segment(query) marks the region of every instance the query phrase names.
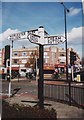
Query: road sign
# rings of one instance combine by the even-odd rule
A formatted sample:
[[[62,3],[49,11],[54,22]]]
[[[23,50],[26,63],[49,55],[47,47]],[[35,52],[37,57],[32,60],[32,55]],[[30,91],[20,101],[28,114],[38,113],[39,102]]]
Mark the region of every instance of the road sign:
[[[66,42],[65,41],[65,37],[63,36],[48,36],[44,38],[45,40],[44,39],[45,43],[43,44],[48,45],[56,45],[62,43]]]
[[[44,37],[44,42],[38,38],[40,38],[40,36],[35,34],[29,33],[28,36],[29,41],[36,44],[47,45],[56,45],[64,42],[65,40],[64,36],[50,36]]]
[[[36,34],[34,34],[30,31],[26,31],[24,32],[16,33],[9,36],[8,39],[11,40],[18,40],[25,39],[29,39],[30,42],[35,44],[48,45],[57,45],[65,42],[65,37],[63,36],[47,36],[43,38],[43,37],[38,35],[38,33]]]
[[[27,37],[31,43],[40,44],[39,41],[40,36],[35,34],[29,33]]]
[[[16,40],[27,39],[28,34],[27,30],[26,32],[22,32],[13,34],[8,37],[9,40]]]

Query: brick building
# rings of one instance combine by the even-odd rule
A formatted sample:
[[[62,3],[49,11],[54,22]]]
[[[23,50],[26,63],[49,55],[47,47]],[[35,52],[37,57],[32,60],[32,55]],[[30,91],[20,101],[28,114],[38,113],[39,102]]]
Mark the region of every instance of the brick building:
[[[65,52],[64,48],[59,48],[55,46],[50,46],[48,47],[44,47],[44,69],[54,69],[54,67],[62,68],[61,69],[61,70],[65,70],[66,68],[66,50]],[[30,57],[32,57],[32,55],[35,55],[36,60],[37,59],[39,55],[39,47],[37,46],[38,47],[27,48],[23,47],[19,49],[20,48],[16,49],[13,49],[12,56],[12,70],[18,71],[22,71],[21,70],[25,71],[26,69],[25,65]],[[75,63],[78,64],[80,63],[80,58],[78,54],[71,48],[68,48],[67,52],[68,54],[68,64],[70,64],[70,51],[74,51],[76,53],[76,57],[77,59]],[[2,61],[5,61],[3,60],[4,58],[4,51],[3,49],[3,54]]]

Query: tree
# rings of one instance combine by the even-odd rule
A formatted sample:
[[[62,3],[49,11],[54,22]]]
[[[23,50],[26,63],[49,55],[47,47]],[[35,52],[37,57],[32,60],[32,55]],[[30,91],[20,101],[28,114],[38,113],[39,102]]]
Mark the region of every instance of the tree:
[[[25,65],[26,68],[32,67],[30,68],[35,69],[36,59],[37,56],[38,58],[37,50],[36,52],[32,53],[34,52],[31,53],[30,57]]]
[[[35,63],[35,58],[29,58],[26,64],[25,65],[26,68],[32,67],[30,68],[34,69]]]

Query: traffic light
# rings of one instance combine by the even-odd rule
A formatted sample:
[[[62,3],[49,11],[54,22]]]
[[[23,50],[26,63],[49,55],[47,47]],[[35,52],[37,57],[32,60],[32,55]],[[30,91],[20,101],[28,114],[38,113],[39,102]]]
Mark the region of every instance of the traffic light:
[[[6,45],[5,47],[5,51],[4,64],[6,68],[6,62],[8,58],[10,61],[10,45]]]
[[[76,53],[72,51],[70,51],[70,64],[73,65],[74,65],[74,61],[76,61]]]

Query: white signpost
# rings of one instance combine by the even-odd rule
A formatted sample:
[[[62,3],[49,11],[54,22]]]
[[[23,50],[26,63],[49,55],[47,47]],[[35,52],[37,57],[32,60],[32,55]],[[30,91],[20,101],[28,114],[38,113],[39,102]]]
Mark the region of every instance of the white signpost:
[[[57,45],[65,42],[65,38],[62,36],[47,36],[49,37],[44,37],[44,41],[45,41],[44,45]]]
[[[65,42],[65,38],[62,36],[52,36],[44,37],[44,41],[40,41],[40,36],[38,35],[33,34],[30,34],[29,33],[28,38],[31,43],[45,45],[56,45],[61,44]]]
[[[38,44],[39,46],[39,54],[40,52],[39,57],[40,60],[39,73],[38,88],[38,95],[39,103],[39,107],[43,108],[44,101],[43,88],[43,79],[44,81],[43,76],[43,46],[46,45],[57,45],[63,43],[65,40],[66,39],[62,36],[45,36],[45,32],[43,27],[41,25],[37,30],[29,31],[18,33],[13,34],[8,37],[8,39],[13,41],[14,40],[28,39],[31,43]]]
[[[29,33],[27,37],[31,43],[38,44],[40,44],[39,41],[40,36],[35,34]]]
[[[7,38],[10,40],[16,40],[27,39],[28,34],[27,30],[26,32],[23,32],[12,34]]]
[[[13,34],[8,37],[9,40],[18,40],[25,39],[29,39],[30,42],[35,44],[48,45],[56,45],[61,44],[65,42],[65,40],[64,36],[47,36],[43,38],[45,39],[41,41],[40,38],[42,37],[36,34],[30,33],[27,31],[25,32],[17,33]]]

